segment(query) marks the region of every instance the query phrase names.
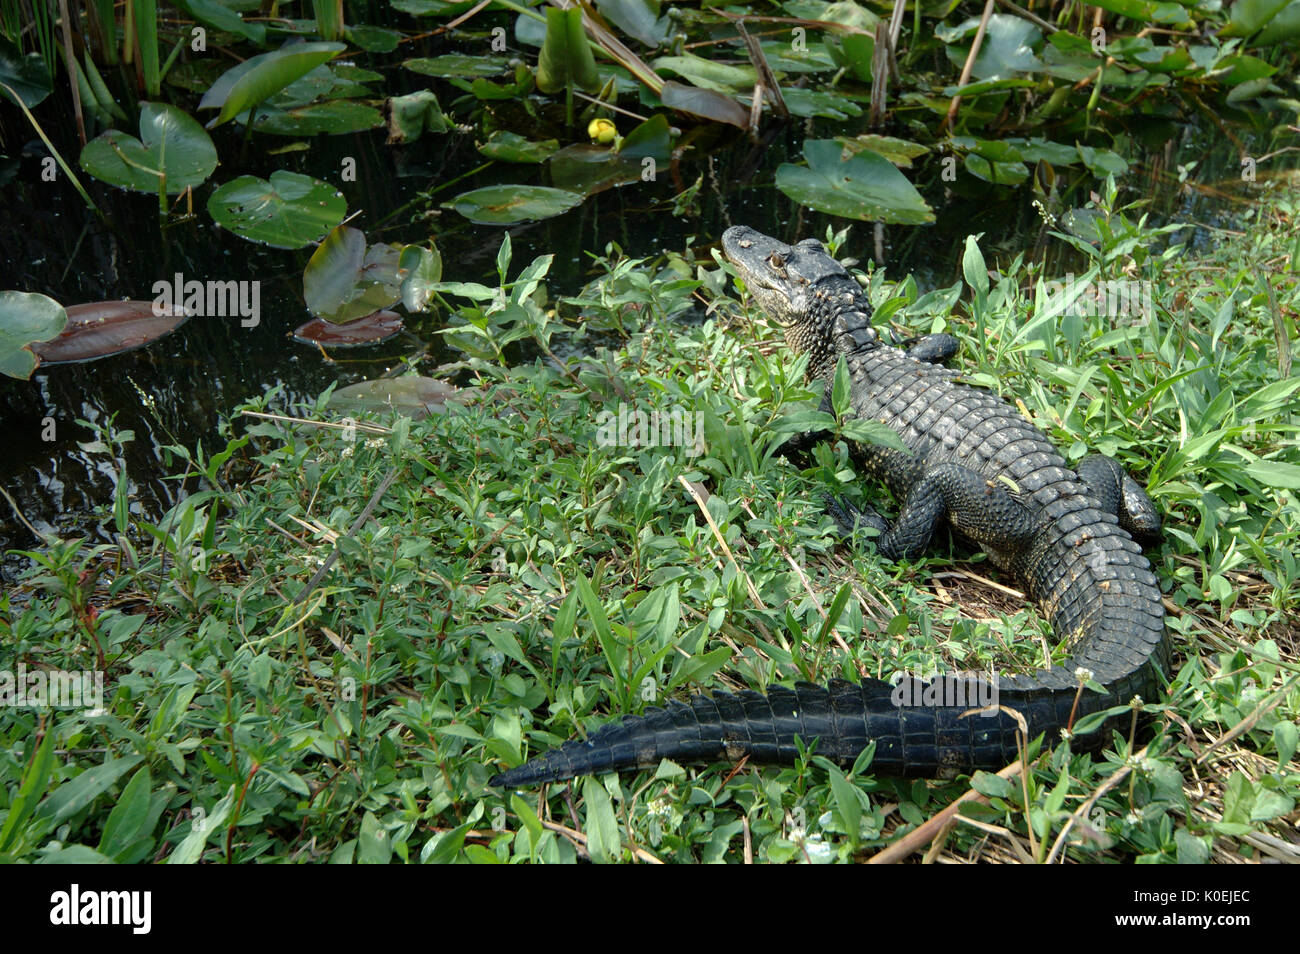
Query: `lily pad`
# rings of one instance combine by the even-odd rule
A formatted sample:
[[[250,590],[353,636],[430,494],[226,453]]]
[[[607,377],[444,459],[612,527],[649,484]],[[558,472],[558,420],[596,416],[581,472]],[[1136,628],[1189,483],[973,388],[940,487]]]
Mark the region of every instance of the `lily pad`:
[[[207,180],[218,164],[217,152],[211,139],[201,125],[182,110],[167,104],[144,102],[141,106],[139,139],[118,130],[109,130],[86,145],[81,154],[80,164],[85,171],[104,182],[128,190],[157,194],[161,176],[165,176],[165,189],[168,194],[178,194]]]
[[[338,226],[315,250],[304,271],[304,300],[311,313],[336,323],[344,323],[387,307],[399,299],[404,275],[400,271],[401,246],[378,244],[367,247],[364,232],[348,226]]]
[[[355,45],[368,52],[390,53],[396,49],[403,36],[399,31],[373,26],[347,26],[345,30],[345,37]]]
[[[795,88],[781,90],[789,111],[793,115],[806,118],[814,116],[839,120],[844,120],[862,115],[862,108],[841,93],[833,93]]]
[[[471,56],[456,54],[449,54],[430,58],[419,58],[409,59],[403,62],[403,67],[417,73],[440,78],[459,77],[467,78],[496,76],[512,68],[505,57]]]
[[[545,219],[562,214],[581,204],[585,196],[568,190],[537,186],[502,185],[482,188],[463,193],[444,205],[453,209],[472,221],[482,224],[508,224]]]
[[[552,180],[557,186],[570,192],[592,195],[618,185],[640,180],[642,166],[640,158],[619,153],[609,148],[587,144],[574,144],[558,151],[552,156],[548,165]]]
[[[412,417],[423,417],[446,412],[447,402],[464,403],[473,395],[472,389],[459,389],[445,381],[423,376],[410,375],[392,379],[382,379],[360,382],[337,390],[330,395],[329,406],[376,411],[394,411]]]
[[[379,127],[385,123],[381,111],[365,104],[349,101],[332,101],[303,106],[287,110],[264,107],[257,110],[253,128],[257,131],[270,134],[292,136],[353,133]]]
[[[379,343],[399,333],[404,325],[402,315],[389,310],[380,310],[350,321],[337,323],[320,318],[315,318],[294,329],[293,338],[302,343],[336,348],[358,347]]]
[[[140,348],[175,330],[187,320],[185,309],[178,306],[163,306],[151,301],[124,300],[97,302],[70,306],[66,309],[67,325],[57,338],[31,346],[44,365],[86,362]]]
[[[245,239],[279,248],[299,248],[321,239],[339,224],[346,214],[346,201],[340,192],[328,183],[297,173],[279,170],[271,174],[269,182],[254,176],[242,176],[218,188],[208,200],[208,212],[218,224]]]
[[[488,141],[478,147],[479,152],[491,159],[509,162],[535,164],[541,163],[558,150],[558,141],[553,139],[535,142],[528,140],[514,132],[499,130],[491,135]]]
[[[913,225],[934,222],[934,213],[912,184],[886,159],[870,150],[845,158],[840,144],[833,140],[806,140],[803,149],[807,167],[783,163],[776,172],[776,185],[783,193],[805,206],[835,215],[867,221]]]
[[[57,302],[41,294],[15,291],[1,291],[0,296],[0,372],[11,377],[28,379],[39,363],[32,346],[56,338],[66,326],[67,318],[64,308]]]
[[[853,138],[840,137],[836,139],[848,153],[856,153],[866,150],[879,154],[899,168],[910,168],[913,159],[926,154],[929,150],[927,146],[908,140],[876,134],[864,134]]]

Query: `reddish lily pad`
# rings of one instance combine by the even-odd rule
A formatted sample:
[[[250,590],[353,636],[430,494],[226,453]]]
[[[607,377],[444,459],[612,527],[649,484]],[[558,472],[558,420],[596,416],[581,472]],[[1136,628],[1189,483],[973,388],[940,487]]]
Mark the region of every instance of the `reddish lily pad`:
[[[87,303],[66,307],[67,325],[59,336],[48,342],[33,342],[31,347],[45,365],[86,362],[140,348],[173,331],[185,322],[188,316],[183,307],[158,304],[151,301],[124,300]]]
[[[374,344],[390,338],[402,330],[403,320],[401,314],[388,310],[380,310],[367,315],[344,323],[334,323],[317,317],[298,327],[293,333],[294,339],[304,344],[315,344],[325,347],[354,347]]]

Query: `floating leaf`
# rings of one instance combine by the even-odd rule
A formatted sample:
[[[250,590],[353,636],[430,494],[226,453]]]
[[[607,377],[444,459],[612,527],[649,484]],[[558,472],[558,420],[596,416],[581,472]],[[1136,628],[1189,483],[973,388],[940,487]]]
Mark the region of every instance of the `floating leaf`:
[[[802,205],[835,215],[863,220],[912,225],[934,222],[934,213],[909,181],[887,160],[873,152],[865,152],[844,159],[839,143],[833,140],[806,140],[803,151],[809,166],[782,164],[776,172],[776,185],[782,192]]]
[[[583,195],[561,189],[536,186],[503,185],[482,188],[461,194],[446,205],[472,221],[483,224],[507,224],[544,219],[559,215],[581,204]]]
[[[347,26],[345,30],[345,36],[349,41],[367,52],[389,53],[395,51],[403,36],[399,31],[373,26]]]
[[[356,347],[379,343],[399,333],[403,326],[402,315],[389,310],[380,310],[350,321],[338,323],[319,318],[315,318],[294,329],[293,336],[296,341],[326,347]]]
[[[56,338],[63,330],[68,320],[64,308],[57,302],[41,294],[12,291],[0,291],[0,372],[11,377],[26,379],[30,377],[38,362],[32,345]]]
[[[503,57],[479,56],[450,54],[429,58],[419,58],[409,59],[403,62],[403,67],[417,73],[440,78],[461,77],[465,78],[497,76],[511,68],[508,60]]]
[[[56,339],[32,346],[44,365],[49,365],[90,361],[140,348],[173,331],[186,321],[187,315],[182,307],[159,305],[154,302],[125,300],[88,303],[66,307],[67,325]]]
[[[478,146],[479,152],[491,159],[509,162],[536,164],[543,162],[558,150],[558,141],[553,139],[535,142],[528,140],[514,132],[499,130],[494,132],[487,142]]]
[[[910,168],[913,159],[926,154],[929,148],[913,141],[875,134],[864,134],[853,138],[839,137],[836,141],[841,144],[848,153],[853,154],[868,150],[884,157],[896,166],[902,168]]]
[[[606,147],[589,144],[574,144],[558,151],[551,158],[548,164],[552,181],[560,188],[586,196],[600,192],[618,185],[639,180],[641,175],[641,160],[637,157],[624,155]]]
[[[346,101],[334,101],[303,106],[287,110],[264,107],[257,110],[253,128],[259,132],[278,135],[295,136],[326,134],[342,134],[363,131],[384,125],[384,117],[379,110],[361,103]]]
[[[409,375],[398,378],[367,381],[341,388],[333,392],[328,403],[332,406],[377,411],[394,411],[412,417],[422,417],[445,412],[448,401],[463,403],[475,394],[471,389],[459,389],[444,381],[422,376]]]
[[[199,109],[220,107],[220,113],[208,126],[212,127],[223,124],[241,113],[257,106],[347,48],[343,43],[316,42],[293,44],[272,52],[254,56],[227,71],[217,80],[200,101]]]
[[[862,115],[862,110],[860,106],[840,93],[833,93],[795,88],[782,89],[783,97],[791,114],[800,117],[810,117],[814,116],[842,120]]]
[[[253,176],[242,176],[218,188],[209,199],[207,208],[216,223],[246,239],[280,248],[298,248],[319,240],[341,222],[346,213],[346,202],[341,193],[329,184],[308,176],[282,170],[271,173],[270,182]]]
[[[165,186],[167,194],[176,194],[202,183],[212,174],[218,162],[216,149],[204,128],[185,112],[171,105],[146,102],[141,104],[139,139],[117,130],[109,130],[86,145],[81,154],[80,164],[86,172],[111,185],[134,191],[158,194],[161,175],[165,175]]]
[[[304,271],[304,300],[310,312],[333,322],[344,323],[391,305],[399,299],[405,275],[400,272],[401,247],[382,243],[367,247],[364,233],[352,227],[338,226],[315,250]]]

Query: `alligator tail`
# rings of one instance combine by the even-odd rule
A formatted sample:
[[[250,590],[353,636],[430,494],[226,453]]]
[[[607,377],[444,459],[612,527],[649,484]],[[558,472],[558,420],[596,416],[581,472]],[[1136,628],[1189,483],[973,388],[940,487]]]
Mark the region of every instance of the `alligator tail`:
[[[874,742],[873,772],[884,775],[948,778],[980,768],[999,769],[1018,757],[1017,721],[1006,709],[1024,717],[1030,739],[1047,732],[1049,745],[1059,731],[1086,715],[1126,704],[1136,695],[1152,699],[1169,658],[1159,588],[1137,544],[1108,520],[1100,520],[1077,539],[1065,531],[1048,550],[1058,553],[1050,572],[1028,575],[1046,581],[1036,597],[1060,637],[1070,641],[1074,651],[1067,663],[1030,674],[992,679],[967,675],[939,676],[924,682],[906,675],[892,684],[870,679],[857,684],[835,679],[827,688],[803,682],[791,689],[775,685],[766,695],[752,691],[697,696],[602,726],[586,740],[573,741],[489,780],[493,787],[527,786],[584,775],[656,766],[663,758],[685,763],[749,760],[764,764],[793,764],[799,755],[796,739],[838,764],[849,765]],[[1126,728],[1130,717],[1120,714],[1077,743],[1077,749],[1096,748],[1108,740],[1110,728]],[[1078,688],[1080,667],[1106,688],[1104,693]]]

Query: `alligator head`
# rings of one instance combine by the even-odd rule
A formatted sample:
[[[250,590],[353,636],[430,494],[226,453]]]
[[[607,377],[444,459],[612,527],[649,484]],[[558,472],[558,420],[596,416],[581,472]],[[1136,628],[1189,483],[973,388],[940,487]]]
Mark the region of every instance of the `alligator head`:
[[[806,239],[791,246],[747,227],[738,226],[727,229],[722,238],[723,251],[747,289],[769,316],[783,327],[787,342],[795,352],[811,352],[809,376],[820,377],[832,370],[840,351],[876,346],[878,338],[870,323],[871,305],[861,287],[816,239]]]

